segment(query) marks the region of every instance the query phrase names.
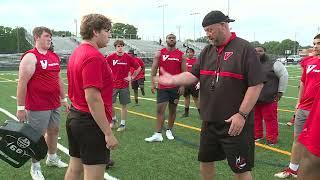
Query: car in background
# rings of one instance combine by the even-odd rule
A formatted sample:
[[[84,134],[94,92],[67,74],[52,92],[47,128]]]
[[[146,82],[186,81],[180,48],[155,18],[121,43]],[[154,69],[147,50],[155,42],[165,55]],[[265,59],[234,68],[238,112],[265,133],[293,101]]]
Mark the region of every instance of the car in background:
[[[291,55],[287,57],[286,61],[289,65],[289,63],[293,64],[297,64],[301,61],[302,57],[299,55]]]
[[[286,58],[284,57],[282,58],[277,58],[276,61],[278,61],[282,63],[283,64],[287,63],[286,62]]]

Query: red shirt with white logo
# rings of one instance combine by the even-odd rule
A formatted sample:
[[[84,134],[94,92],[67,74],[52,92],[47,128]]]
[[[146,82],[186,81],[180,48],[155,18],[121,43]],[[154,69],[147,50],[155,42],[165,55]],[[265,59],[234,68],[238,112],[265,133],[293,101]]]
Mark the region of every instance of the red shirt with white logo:
[[[96,88],[100,91],[104,104],[106,116],[108,121],[111,122],[112,118],[112,107],[113,79],[111,70],[103,55],[94,47],[90,44],[82,44],[76,48],[71,55],[68,62],[67,76],[68,78],[68,94],[70,99],[72,103],[72,106],[79,110],[90,113],[89,107],[85,98],[85,89],[92,87]]]
[[[193,64],[198,60],[194,57],[190,59],[188,58],[186,58],[186,61],[187,69],[190,73],[191,72]]]
[[[301,77],[301,81],[304,85],[304,89],[303,94],[300,100],[299,107],[297,108],[309,111],[311,110],[316,94],[320,88],[320,81],[317,79],[320,74],[320,67],[318,63],[320,62],[320,57],[314,56],[312,57],[307,57],[302,60],[300,64],[303,70],[302,76]]]
[[[46,54],[41,54],[36,48],[32,48],[34,49],[29,50],[22,55],[21,60],[26,54],[31,53],[35,55],[37,60],[36,65],[35,71],[31,78],[28,82],[26,95],[25,104],[27,110],[38,111],[52,110],[60,107],[60,85],[59,80],[60,64],[60,60],[57,54],[49,50],[48,50]]]
[[[143,60],[139,58],[135,57],[133,57],[135,61],[139,64],[142,69],[145,67]],[[143,70],[141,70],[137,76],[136,76],[134,80],[136,80],[140,79],[145,78],[145,74]],[[132,76],[135,70],[134,68],[130,68],[130,72]]]
[[[128,88],[129,84],[129,82],[124,79],[124,78],[128,77],[130,70],[130,68],[138,69],[139,68],[139,64],[129,55],[126,53],[125,53],[121,56],[119,56],[115,53],[112,54],[106,57],[106,61],[108,62],[110,67],[111,67],[114,79],[114,88],[119,89],[121,89]]]
[[[178,49],[172,50],[174,51],[170,51],[166,48],[164,48],[160,50],[159,66],[159,70],[162,67],[165,71],[173,75],[179,74],[182,72],[181,65],[183,57],[183,52]],[[161,89],[176,88],[176,86],[167,86],[160,84],[159,83],[158,88]],[[160,75],[162,75],[162,74],[160,70]]]

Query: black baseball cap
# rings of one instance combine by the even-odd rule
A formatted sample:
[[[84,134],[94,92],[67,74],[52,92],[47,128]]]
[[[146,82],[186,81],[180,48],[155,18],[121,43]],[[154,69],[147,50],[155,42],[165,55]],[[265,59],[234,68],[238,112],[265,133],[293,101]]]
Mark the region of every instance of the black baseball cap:
[[[228,22],[233,22],[236,20],[231,19],[220,11],[212,11],[210,12],[205,16],[203,20],[202,25],[204,27],[214,24],[224,22],[230,23]]]

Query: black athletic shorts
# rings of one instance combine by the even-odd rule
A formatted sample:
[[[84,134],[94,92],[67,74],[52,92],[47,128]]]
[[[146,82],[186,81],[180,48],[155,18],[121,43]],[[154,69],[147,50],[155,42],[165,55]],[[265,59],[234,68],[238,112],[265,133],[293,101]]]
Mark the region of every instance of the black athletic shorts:
[[[158,89],[157,92],[157,103],[168,102],[172,104],[178,104],[179,100],[178,88],[171,88],[169,89]]]
[[[190,96],[191,95],[196,98],[198,98],[199,94],[199,89],[197,90],[195,86],[196,85],[188,85],[190,86],[185,86],[184,95],[184,97]]]
[[[200,139],[200,146],[199,150],[198,159],[201,162],[212,162],[227,159],[228,163],[230,167],[234,173],[243,173],[247,171],[251,171],[254,166],[254,136],[253,125],[246,124],[243,129],[239,136],[229,136],[228,131],[231,124],[223,123],[219,124],[215,122],[209,122],[203,121],[201,130]]]
[[[80,158],[83,164],[88,165],[106,164],[109,162],[110,152],[106,147],[105,137],[103,132],[102,132],[90,113],[84,112],[77,110],[73,107],[69,111],[67,118],[66,125],[66,129],[68,138],[69,150],[69,155],[72,157]]]
[[[131,82],[131,85],[132,89],[137,90],[139,89],[137,88],[144,85],[145,78],[144,80],[144,78],[140,78],[142,79],[135,80]]]

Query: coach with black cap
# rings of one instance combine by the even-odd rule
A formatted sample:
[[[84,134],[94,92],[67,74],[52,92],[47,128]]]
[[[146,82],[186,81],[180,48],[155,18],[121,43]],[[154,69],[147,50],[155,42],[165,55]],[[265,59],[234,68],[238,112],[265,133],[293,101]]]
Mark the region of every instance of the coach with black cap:
[[[235,32],[230,32],[229,23],[235,21],[219,11],[212,11],[203,18],[202,25],[211,43],[204,48],[200,54],[198,62],[194,64],[191,72],[186,72],[173,76],[165,72],[158,78],[158,82],[162,84],[173,85],[188,85],[200,81],[200,100],[201,118],[203,121],[201,131],[200,145],[198,157],[202,179],[206,180],[213,179],[215,172],[215,166],[214,162],[227,159],[229,165],[235,175],[235,179],[244,180],[250,180],[252,177],[250,172],[254,165],[254,135],[253,116],[252,109],[256,103],[262,88],[265,80],[265,75],[263,74],[260,62],[253,46],[247,41],[236,36]]]

